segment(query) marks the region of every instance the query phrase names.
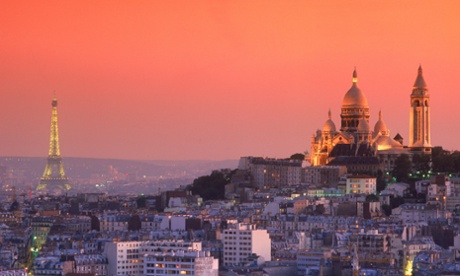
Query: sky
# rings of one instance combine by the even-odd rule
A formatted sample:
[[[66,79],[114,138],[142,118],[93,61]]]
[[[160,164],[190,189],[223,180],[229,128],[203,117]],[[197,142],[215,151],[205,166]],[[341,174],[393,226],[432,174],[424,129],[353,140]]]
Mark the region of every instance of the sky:
[[[405,0],[269,1],[213,1],[93,1],[0,1],[0,155],[46,157],[48,153],[52,97],[57,96],[61,153],[63,157],[115,158],[148,160],[203,159],[209,160],[236,159],[242,156],[257,156],[283,158],[309,149],[312,134],[323,126],[330,108],[334,122],[338,127],[342,100],[352,83],[352,73],[355,66],[358,73],[358,85],[367,97],[370,108],[370,125],[375,125],[380,110],[392,136],[400,133],[408,143],[409,119],[409,98],[417,73],[418,66],[422,65],[431,100],[431,126],[432,144],[450,150],[459,149],[460,117],[460,80],[458,76],[460,60],[460,1]]]

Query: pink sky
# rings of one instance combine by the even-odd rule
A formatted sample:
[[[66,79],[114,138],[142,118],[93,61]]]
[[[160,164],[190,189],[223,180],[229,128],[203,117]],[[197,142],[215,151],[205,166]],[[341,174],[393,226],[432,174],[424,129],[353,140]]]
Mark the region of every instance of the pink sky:
[[[138,159],[234,159],[249,155],[283,158],[309,149],[311,135],[325,123],[329,108],[338,127],[342,98],[351,85],[353,67],[357,66],[359,86],[368,98],[373,127],[380,109],[393,137],[398,132],[408,141],[409,117],[409,97],[420,63],[431,95],[432,145],[459,150],[460,80],[458,76],[460,61],[460,1],[407,0],[403,1],[185,1],[89,1],[1,1],[0,6],[0,155],[47,157],[48,152],[51,102],[54,93],[58,96],[61,151],[63,157],[84,157]]]

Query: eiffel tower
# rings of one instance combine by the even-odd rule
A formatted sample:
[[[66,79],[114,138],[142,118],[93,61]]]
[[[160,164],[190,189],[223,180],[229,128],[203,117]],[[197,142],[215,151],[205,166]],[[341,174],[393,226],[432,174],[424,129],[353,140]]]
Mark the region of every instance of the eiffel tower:
[[[44,172],[36,189],[38,191],[46,189],[58,189],[62,191],[66,191],[72,189],[65,174],[60,153],[58,127],[57,104],[57,100],[55,96],[52,101],[52,115],[51,119],[50,140],[50,144],[49,153],[46,166]]]

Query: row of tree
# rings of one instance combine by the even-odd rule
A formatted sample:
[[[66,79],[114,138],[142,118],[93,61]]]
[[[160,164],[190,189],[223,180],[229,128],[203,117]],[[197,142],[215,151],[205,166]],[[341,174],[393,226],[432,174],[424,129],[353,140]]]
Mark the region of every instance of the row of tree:
[[[402,154],[395,161],[394,168],[391,175],[396,178],[397,181],[403,182],[407,182],[414,178],[424,178],[429,177],[430,174],[435,173],[456,174],[460,173],[460,151],[453,151],[453,152],[445,150],[441,147],[434,147],[431,155],[419,154],[414,155],[411,160],[408,155]]]
[[[233,174],[234,174],[236,170],[231,171],[225,170],[221,170],[217,171],[214,171],[209,175],[199,177],[194,180],[192,184],[186,188],[191,191],[193,195],[199,195],[205,200],[217,200],[225,198],[225,185],[229,183]]]
[[[433,171],[437,172],[452,173],[460,173],[460,151],[449,151],[445,150],[441,147],[434,147],[432,151],[432,167]]]

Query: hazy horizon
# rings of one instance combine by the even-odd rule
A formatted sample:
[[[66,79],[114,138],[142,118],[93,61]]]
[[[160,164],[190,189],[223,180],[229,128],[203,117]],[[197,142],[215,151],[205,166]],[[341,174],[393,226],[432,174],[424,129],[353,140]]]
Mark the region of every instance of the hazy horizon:
[[[150,161],[154,162],[158,161],[159,162],[172,162],[177,161],[182,162],[180,161],[187,162],[211,162],[232,161],[237,161],[241,158],[231,159],[214,159],[216,160],[210,159],[132,159],[114,158],[92,157],[87,157],[81,156],[83,157],[69,156],[62,156],[61,154],[62,159],[64,160],[68,158],[83,159],[93,159],[114,160],[135,161]],[[45,159],[48,158],[48,155],[44,156],[20,156],[4,155],[0,155],[0,158],[41,158]],[[289,159],[289,156],[285,157]]]

